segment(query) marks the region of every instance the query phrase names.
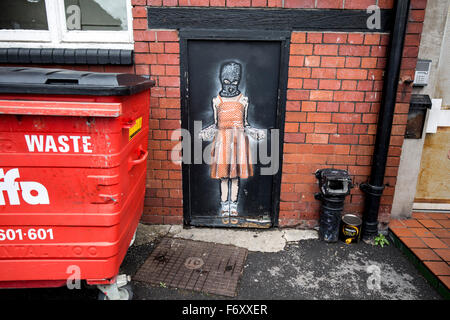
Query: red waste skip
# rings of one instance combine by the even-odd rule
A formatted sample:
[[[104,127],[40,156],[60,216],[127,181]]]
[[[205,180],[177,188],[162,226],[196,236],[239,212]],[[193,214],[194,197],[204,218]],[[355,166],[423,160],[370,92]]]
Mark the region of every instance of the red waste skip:
[[[150,88],[155,82],[137,75],[81,72],[53,69],[29,68],[0,68],[0,287],[64,286],[68,278],[77,276],[91,284],[106,284],[114,280],[134,234],[143,209],[143,202],[145,190]]]

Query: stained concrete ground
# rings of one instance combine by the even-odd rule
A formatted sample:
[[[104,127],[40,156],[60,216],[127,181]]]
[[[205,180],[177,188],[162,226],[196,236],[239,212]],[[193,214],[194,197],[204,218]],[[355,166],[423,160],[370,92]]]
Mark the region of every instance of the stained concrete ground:
[[[135,243],[131,246],[120,270],[127,274],[134,275],[150,254],[162,237],[172,237],[227,244],[245,247],[249,250],[244,269],[235,299],[278,300],[438,300],[442,298],[427,281],[399,250],[392,245],[381,247],[362,242],[350,245],[341,242],[330,244],[318,240],[316,231],[310,230],[283,229],[261,230],[241,230],[200,228],[184,229],[180,226],[157,226],[139,225]],[[98,291],[85,289],[79,290],[69,290],[65,287],[56,289],[38,289],[0,290],[0,299],[25,299],[29,300],[46,299],[53,300],[96,299]],[[133,281],[135,300],[214,300],[231,299],[226,297],[210,295],[160,286],[151,286],[141,282]]]

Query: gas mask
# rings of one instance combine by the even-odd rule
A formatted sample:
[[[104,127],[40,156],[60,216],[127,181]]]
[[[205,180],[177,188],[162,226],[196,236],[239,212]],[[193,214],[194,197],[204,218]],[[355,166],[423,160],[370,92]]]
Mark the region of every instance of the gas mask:
[[[222,89],[219,94],[223,97],[233,97],[239,95],[240,91],[238,90],[238,86],[240,82],[241,78],[241,71],[242,69],[240,64],[235,62],[229,62],[231,63],[226,63],[222,65],[220,74],[220,78]]]

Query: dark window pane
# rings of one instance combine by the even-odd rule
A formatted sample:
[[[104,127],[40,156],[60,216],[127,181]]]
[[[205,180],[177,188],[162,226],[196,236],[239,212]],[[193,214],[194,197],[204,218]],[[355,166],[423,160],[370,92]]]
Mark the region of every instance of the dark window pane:
[[[47,15],[46,16],[45,0],[0,0],[0,29],[16,29],[39,30],[48,30]]]
[[[66,25],[68,30],[128,30],[127,17],[126,0],[65,0]]]

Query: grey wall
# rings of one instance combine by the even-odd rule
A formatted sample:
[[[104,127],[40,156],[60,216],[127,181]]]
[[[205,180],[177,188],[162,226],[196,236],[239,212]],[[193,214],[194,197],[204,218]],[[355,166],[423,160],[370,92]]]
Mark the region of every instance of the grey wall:
[[[445,31],[440,60],[439,63],[437,80],[435,84],[435,98],[443,98],[442,106],[447,109],[450,109],[450,8],[449,6]]]
[[[414,88],[412,93],[421,94],[428,94],[431,99],[445,98],[447,102],[447,106],[450,101],[450,58],[449,54],[450,48],[450,27],[449,0],[433,0],[427,2],[426,12],[419,53],[419,59],[428,59],[432,61],[429,84],[422,88]],[[425,137],[425,131],[420,139],[405,139],[403,144],[398,175],[391,214],[391,218],[406,218],[411,216],[414,199]]]

